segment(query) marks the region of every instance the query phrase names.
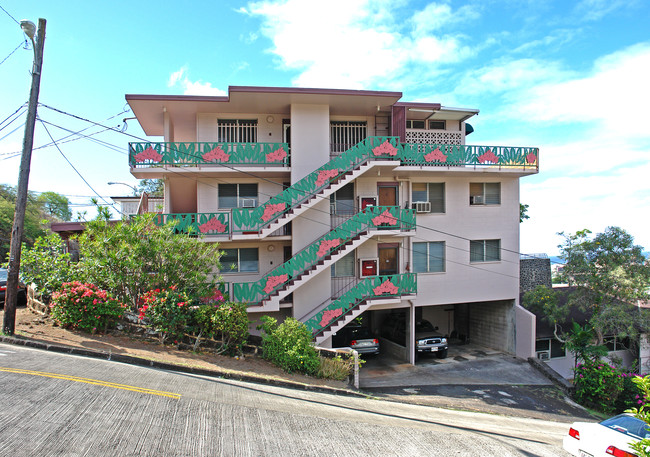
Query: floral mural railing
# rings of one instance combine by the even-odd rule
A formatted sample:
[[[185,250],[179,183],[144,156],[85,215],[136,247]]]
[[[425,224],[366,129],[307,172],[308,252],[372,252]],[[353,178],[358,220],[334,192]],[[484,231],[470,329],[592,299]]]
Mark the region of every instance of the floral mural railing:
[[[413,209],[404,209],[394,206],[377,206],[368,208],[349,219],[294,255],[288,261],[269,272],[256,282],[238,283],[233,283],[233,294],[236,301],[246,302],[250,305],[258,304],[276,291],[284,288],[289,283],[302,275],[319,262],[325,260],[361,234],[373,229],[380,230],[388,229],[406,231],[414,230],[416,222],[415,213]]]
[[[432,166],[471,166],[534,169],[538,169],[539,161],[539,148],[526,147],[485,146],[438,144],[400,144],[398,155],[403,165]]]
[[[396,275],[376,276],[366,278],[339,298],[333,301],[308,320],[305,321],[306,326],[311,330],[315,337],[324,331],[362,303],[368,300],[383,297],[395,297],[417,293],[417,274],[413,273],[405,273]]]
[[[181,213],[159,214],[154,217],[154,223],[160,226],[165,225],[171,221],[174,221],[174,230],[179,233],[187,233],[209,235],[230,235],[230,212],[216,212],[214,213]]]
[[[399,137],[370,137],[341,154],[295,183],[281,193],[276,195],[260,206],[252,209],[242,208],[236,208],[232,210],[233,224],[233,232],[258,232],[269,225],[290,210],[309,200],[332,183],[337,181],[345,174],[357,168],[371,158],[382,159],[396,159]]]
[[[287,167],[291,164],[288,143],[235,143],[213,142],[131,142],[129,146],[129,164],[131,168],[153,167],[163,165],[183,166],[216,165],[234,166],[245,165],[276,166]]]

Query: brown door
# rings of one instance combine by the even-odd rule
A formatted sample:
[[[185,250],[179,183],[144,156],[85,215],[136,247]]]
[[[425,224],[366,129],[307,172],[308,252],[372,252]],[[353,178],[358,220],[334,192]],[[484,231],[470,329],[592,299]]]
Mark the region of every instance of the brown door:
[[[381,244],[378,248],[379,266],[379,275],[390,275],[398,273],[398,246],[381,246]]]
[[[379,206],[397,206],[397,198],[398,200],[397,191],[397,187],[392,185],[378,185],[378,192]]]

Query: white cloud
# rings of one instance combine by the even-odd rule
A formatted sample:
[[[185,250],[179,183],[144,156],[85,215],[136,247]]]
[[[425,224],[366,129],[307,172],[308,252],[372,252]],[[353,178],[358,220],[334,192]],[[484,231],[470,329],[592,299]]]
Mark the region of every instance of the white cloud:
[[[521,91],[511,105],[503,112],[509,112],[511,116],[539,122],[554,123],[596,122],[600,128],[608,130],[610,134],[617,135],[649,137],[648,129],[636,127],[648,123],[647,107],[650,103],[650,92],[647,88],[647,80],[650,73],[650,44],[642,43],[598,59],[594,64],[591,74],[585,77],[573,78],[560,82],[543,83],[529,90]]]
[[[534,178],[523,178],[521,186],[521,201],[530,205],[528,213],[531,218],[521,224],[522,252],[546,252],[552,254],[558,252],[556,247],[561,240],[553,235],[559,231],[572,232],[586,228],[596,232],[601,232],[608,226],[620,226],[632,234],[638,244],[650,249],[650,234],[647,230],[647,222],[645,216],[650,208],[650,190],[647,184],[647,178],[650,174],[650,165],[647,161],[636,166],[617,170],[607,175],[597,174],[587,174],[580,176],[562,176],[547,179],[541,182],[531,182]]]
[[[586,21],[595,21],[600,19],[618,9],[629,8],[631,3],[636,3],[635,1],[627,0],[582,0],[576,5],[575,10],[579,17]]]
[[[397,14],[403,2],[384,0],[332,0],[326,3],[301,0],[286,0],[281,2],[260,1],[250,3],[240,12],[263,19],[262,33],[272,40],[273,46],[270,52],[278,56],[280,64],[287,69],[300,71],[293,83],[299,86],[324,86],[331,87],[364,88],[378,84],[394,87],[407,70],[415,64],[428,67],[462,60],[473,54],[473,50],[461,43],[461,39],[447,31],[444,36],[436,36],[431,33],[445,24],[459,21],[457,14],[468,19],[470,13],[466,10],[453,12],[449,6],[432,4],[406,18],[400,18]],[[424,67],[417,71],[427,71]]]
[[[195,81],[191,81],[187,75],[188,71],[187,66],[183,66],[177,71],[172,73],[168,81],[168,87],[175,87],[179,86],[183,91],[183,95],[208,95],[215,96],[228,95],[225,91],[212,87],[212,84],[208,82],[202,82],[201,80]]]

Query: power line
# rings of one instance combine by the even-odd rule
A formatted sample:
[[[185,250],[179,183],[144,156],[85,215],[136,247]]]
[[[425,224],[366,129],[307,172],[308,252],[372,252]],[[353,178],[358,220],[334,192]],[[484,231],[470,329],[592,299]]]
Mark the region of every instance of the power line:
[[[151,143],[148,140],[131,134],[114,129],[90,120],[49,106],[41,103],[42,106],[65,115],[109,129],[144,142]],[[282,184],[259,175],[239,169],[237,169],[233,166],[228,164],[222,163],[221,165],[232,170],[275,185],[282,185]],[[471,242],[471,239],[451,233],[425,226],[416,224],[416,228],[419,228],[443,235]],[[197,174],[184,174],[179,171],[171,169],[166,169],[172,173],[198,181]],[[500,251],[516,254],[519,256],[527,256],[529,255],[510,249],[500,247]],[[222,179],[200,173],[198,177],[208,177],[215,180],[227,183]],[[463,249],[458,247],[450,246],[455,249],[470,253],[470,249]],[[297,216],[313,222],[321,223],[321,222],[310,219],[302,215]],[[316,198],[323,200],[330,198],[317,195],[316,194]],[[312,208],[312,210],[330,214],[329,212]],[[207,183],[203,184],[218,190],[218,188]],[[517,263],[501,259],[500,262]],[[198,159],[200,157],[195,154],[188,154]],[[472,265],[462,264],[470,267],[479,268]],[[267,194],[261,194],[270,197],[274,195]],[[302,193],[308,195],[307,190]],[[501,274],[498,271],[493,273]],[[330,224],[323,223],[325,226]],[[430,241],[421,238],[424,241]],[[484,270],[491,272],[493,270]]]
[[[42,125],[59,152],[78,175],[95,194],[108,206],[114,206],[114,204],[111,204],[93,188],[83,176],[77,169],[69,160],[62,151],[50,133],[46,125],[41,121]],[[126,215],[120,211],[116,209],[121,215]]]
[[[0,9],[6,13],[16,24],[20,25],[20,22],[17,20],[7,11],[0,5]]]
[[[21,42],[10,54],[1,61],[0,60],[0,65],[1,65],[19,49],[26,41],[25,42]]]

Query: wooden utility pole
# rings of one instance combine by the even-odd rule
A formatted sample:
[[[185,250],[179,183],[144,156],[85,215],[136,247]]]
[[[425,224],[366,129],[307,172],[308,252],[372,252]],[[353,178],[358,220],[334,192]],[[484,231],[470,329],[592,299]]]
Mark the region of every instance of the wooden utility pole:
[[[28,192],[28,185],[30,170],[34,131],[39,94],[46,26],[46,19],[39,18],[38,29],[35,43],[33,33],[34,24],[23,20],[20,25],[32,41],[34,49],[34,57],[32,73],[32,81],[24,137],[17,192],[11,240],[6,294],[5,298],[3,332],[13,336],[15,328],[15,319],[20,266],[21,248],[24,229],[24,222]],[[29,28],[24,25],[31,26],[31,35]]]

